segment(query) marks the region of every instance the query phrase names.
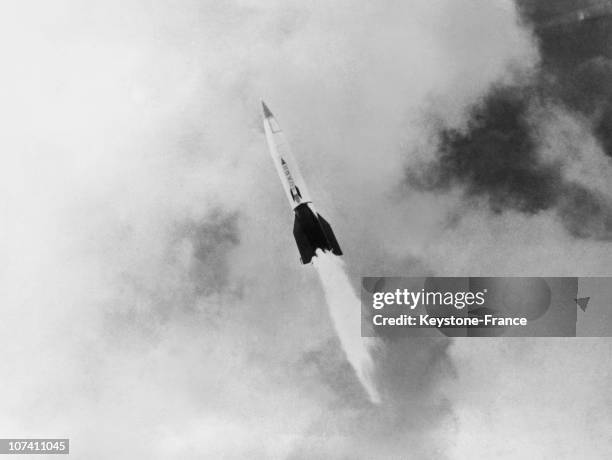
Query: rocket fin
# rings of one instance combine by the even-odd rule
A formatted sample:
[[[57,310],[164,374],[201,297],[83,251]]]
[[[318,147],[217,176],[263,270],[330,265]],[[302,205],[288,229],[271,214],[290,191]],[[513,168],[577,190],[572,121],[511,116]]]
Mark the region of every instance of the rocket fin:
[[[299,251],[302,264],[306,264],[310,263],[311,259],[315,255],[315,251],[311,244],[309,239],[304,229],[300,223],[300,219],[296,216],[294,223],[293,234]]]
[[[329,244],[331,250],[333,254],[338,255],[338,256],[343,254],[338,243],[331,227],[327,221],[319,214],[317,214],[320,225],[327,240]]]

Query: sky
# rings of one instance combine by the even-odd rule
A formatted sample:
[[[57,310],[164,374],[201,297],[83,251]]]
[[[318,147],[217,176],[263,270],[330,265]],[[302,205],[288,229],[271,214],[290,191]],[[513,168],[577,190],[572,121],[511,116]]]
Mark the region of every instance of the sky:
[[[335,229],[354,288],[361,276],[474,275],[601,276],[610,272],[610,161],[605,136],[608,109],[581,105],[590,96],[563,77],[570,65],[509,1],[470,0],[362,1],[184,1],[179,4],[157,1],[5,1],[1,8],[0,118],[6,128],[0,137],[0,252],[5,262],[0,269],[0,359],[0,432],[5,437],[69,437],[75,458],[365,458],[602,458],[611,449],[610,339],[397,339],[386,343],[374,360],[382,404],[371,405],[342,353],[315,272],[300,264],[291,232],[292,219],[267,150],[261,122],[260,99],[264,99],[285,129],[317,207]],[[521,152],[495,134],[499,124],[513,127]],[[586,75],[607,75],[606,61],[580,62]],[[456,164],[466,141],[481,161]],[[498,164],[501,153],[523,165],[516,171]],[[529,188],[544,182],[535,199],[515,184]],[[600,85],[597,100],[608,98],[607,86]],[[507,170],[523,179],[509,182]]]

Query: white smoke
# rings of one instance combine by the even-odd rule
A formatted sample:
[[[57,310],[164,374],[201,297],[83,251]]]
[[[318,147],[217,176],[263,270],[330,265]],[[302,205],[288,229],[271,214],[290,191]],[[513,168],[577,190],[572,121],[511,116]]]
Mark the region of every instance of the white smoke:
[[[361,337],[361,315],[360,302],[351,285],[345,270],[344,264],[340,258],[330,253],[317,250],[317,257],[312,259],[323,288],[333,324],[348,361],[355,371],[360,382],[366,391],[371,402],[380,403],[381,399],[374,380],[374,366],[372,354],[379,344],[375,338],[367,337]]]

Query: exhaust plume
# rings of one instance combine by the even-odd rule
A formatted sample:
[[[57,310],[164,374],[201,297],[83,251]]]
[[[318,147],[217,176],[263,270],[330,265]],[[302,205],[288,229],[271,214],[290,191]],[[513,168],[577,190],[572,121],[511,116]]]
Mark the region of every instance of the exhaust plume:
[[[341,259],[330,253],[317,250],[317,257],[312,260],[321,281],[333,325],[347,359],[355,371],[360,382],[366,391],[371,402],[376,404],[380,403],[381,399],[374,381],[374,364],[372,356],[373,351],[379,346],[376,339],[368,337],[361,337],[361,315],[360,302],[353,289],[346,273],[344,265]]]

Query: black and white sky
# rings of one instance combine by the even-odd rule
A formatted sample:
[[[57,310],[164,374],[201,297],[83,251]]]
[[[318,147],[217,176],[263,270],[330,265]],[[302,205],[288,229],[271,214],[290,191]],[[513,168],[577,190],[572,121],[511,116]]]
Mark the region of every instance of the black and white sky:
[[[468,0],[361,1],[236,0],[220,1],[4,1],[0,7],[0,119],[0,256],[0,437],[70,437],[73,457],[90,459],[247,458],[429,458],[434,459],[605,458],[612,448],[611,339],[400,339],[387,343],[377,358],[377,382],[384,399],[380,405],[370,404],[342,353],[313,267],[300,265],[291,230],[293,220],[268,153],[261,123],[260,98],[266,100],[287,134],[318,208],[334,226],[355,289],[361,276],[476,275],[576,276],[609,274],[612,269],[612,140],[612,47],[607,19],[552,29],[537,26],[556,12],[552,1]]]

